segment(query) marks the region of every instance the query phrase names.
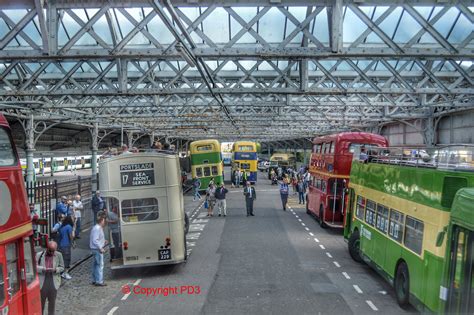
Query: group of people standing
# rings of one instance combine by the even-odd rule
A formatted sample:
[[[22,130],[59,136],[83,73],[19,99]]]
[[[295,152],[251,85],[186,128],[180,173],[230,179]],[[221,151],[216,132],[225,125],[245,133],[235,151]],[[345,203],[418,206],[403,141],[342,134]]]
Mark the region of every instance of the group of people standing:
[[[298,194],[299,200],[299,204],[305,204],[306,194],[309,185],[310,175],[308,169],[302,166],[298,171],[293,171],[290,167],[287,171],[279,185],[280,191],[280,198],[281,196],[283,210],[286,211],[288,197],[290,184],[293,188],[293,193]]]
[[[232,187],[234,187],[238,188],[242,184],[243,187],[246,187],[246,184],[248,180],[250,174],[246,171],[243,171],[238,168],[236,169],[232,170],[233,174],[232,178],[234,179],[232,183]]]

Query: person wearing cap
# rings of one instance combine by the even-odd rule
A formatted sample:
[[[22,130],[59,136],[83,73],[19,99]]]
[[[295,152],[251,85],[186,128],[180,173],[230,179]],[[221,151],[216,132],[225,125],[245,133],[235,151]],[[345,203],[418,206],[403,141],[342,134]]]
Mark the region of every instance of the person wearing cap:
[[[64,214],[66,217],[68,214],[67,196],[62,196],[61,199],[61,201],[57,203],[55,211],[56,211],[56,217],[59,217],[59,215]]]
[[[96,192],[92,199],[91,204],[92,209],[93,213],[93,224],[95,225],[97,221],[97,216],[98,212],[103,210],[105,207],[105,203],[103,199],[100,194],[100,191],[96,191]]]

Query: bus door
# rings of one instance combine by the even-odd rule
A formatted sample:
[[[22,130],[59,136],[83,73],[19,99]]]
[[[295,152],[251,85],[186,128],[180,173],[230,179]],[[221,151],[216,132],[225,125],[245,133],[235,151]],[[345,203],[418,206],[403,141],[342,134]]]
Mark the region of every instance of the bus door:
[[[453,231],[452,243],[449,258],[449,293],[447,313],[460,314],[474,314],[474,279],[473,275],[474,271],[474,232],[458,226],[454,226]]]
[[[5,254],[5,261],[6,269],[5,267],[6,276],[3,277],[4,285],[6,288],[6,297],[10,314],[21,314],[25,313],[24,308],[22,296],[21,284],[20,267],[20,259],[18,241],[14,241],[4,245]]]
[[[341,179],[329,179],[328,186],[329,193],[328,198],[328,208],[326,209],[330,214],[325,216],[326,221],[329,223],[338,223],[343,222],[344,209],[345,189],[345,180]]]

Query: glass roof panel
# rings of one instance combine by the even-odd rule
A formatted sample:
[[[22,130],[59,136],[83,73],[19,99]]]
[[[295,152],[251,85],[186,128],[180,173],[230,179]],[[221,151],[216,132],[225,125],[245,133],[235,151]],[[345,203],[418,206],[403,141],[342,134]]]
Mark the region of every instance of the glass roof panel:
[[[110,45],[112,45],[113,41],[112,40],[112,34],[111,36],[109,25],[105,15],[102,15],[96,23],[94,23],[93,28],[94,32],[105,42]]]
[[[310,28],[310,29],[315,36],[320,42],[325,43],[329,43],[329,35],[328,20],[327,11],[325,7],[316,17],[315,19],[315,25],[313,25],[314,22],[311,23]]]
[[[185,14],[187,18],[189,18],[191,24],[201,15],[200,8],[198,7],[186,7],[184,8],[176,8],[176,10],[178,10]],[[203,43],[203,39],[195,32],[197,31],[191,31],[190,34],[192,38],[195,43]],[[187,26],[185,27],[188,28],[190,24],[187,24],[183,19],[183,23]],[[201,24],[199,24],[198,29],[200,30],[201,28]],[[213,40],[212,37],[211,40]],[[202,9],[201,10],[203,13]]]
[[[454,43],[459,43],[465,40],[467,36],[468,36],[474,31],[474,27],[464,15],[461,15],[455,25],[449,37],[448,38],[449,42]]]
[[[393,37],[393,34],[398,24],[399,19],[400,21],[400,16],[403,10],[401,7],[397,7],[388,17],[383,20],[379,26],[380,29],[391,38]]]
[[[9,18],[15,23],[17,23],[29,12],[26,10],[19,9],[17,10],[6,10],[4,11]]]
[[[373,15],[372,20],[375,21],[387,10],[390,8],[387,6],[376,6],[375,9],[375,11]]]
[[[420,6],[415,6],[414,9],[427,21],[430,16],[431,12],[433,11],[433,7],[428,7],[424,6],[418,7]]]
[[[205,34],[212,40],[216,43],[227,43],[229,38],[229,32],[228,13],[222,8],[216,8],[213,12],[209,14],[203,22],[203,29]]]
[[[352,10],[346,7],[345,10],[343,25],[343,43],[352,43],[367,29],[367,25],[356,16],[352,11]],[[316,27],[319,25],[317,23]]]
[[[405,11],[403,11],[399,26],[397,29],[393,38],[394,41],[398,43],[405,43],[409,41],[421,28],[421,26]]]
[[[458,8],[452,7],[434,24],[434,28],[444,37],[446,38],[450,29],[451,29],[456,18],[459,13],[459,12]],[[472,27],[471,25],[471,29],[472,31]]]
[[[61,20],[60,26],[58,30],[58,44],[60,47],[66,44],[70,39],[72,37],[80,30],[80,27],[78,23],[66,12],[64,12],[64,14]]]
[[[173,35],[171,33],[167,28],[163,22],[158,16],[154,16],[152,20],[148,23],[148,30],[153,37],[157,39],[157,41],[161,44],[171,44],[175,39]]]
[[[288,9],[289,13],[293,15],[299,22],[300,25],[305,19],[306,17],[306,12],[307,8],[305,7],[289,7]],[[296,28],[298,26],[294,24],[294,23],[289,20],[288,19],[286,30],[286,36],[285,38],[289,36]],[[295,37],[294,36],[290,42],[291,43],[299,43],[301,44],[303,36],[303,34],[300,30]]]
[[[232,8],[240,17],[248,23],[252,18],[256,16],[257,12],[257,7],[236,7]],[[230,22],[231,36],[233,38],[243,29],[242,25],[238,22],[231,16]],[[237,42],[242,44],[249,43],[255,43],[256,40],[250,33],[246,32],[242,37],[241,36]]]
[[[285,16],[276,7],[272,7],[259,21],[259,28],[258,32],[261,37],[268,43],[280,43],[283,39],[284,30],[285,22]],[[256,26],[254,25],[253,29],[256,30]]]

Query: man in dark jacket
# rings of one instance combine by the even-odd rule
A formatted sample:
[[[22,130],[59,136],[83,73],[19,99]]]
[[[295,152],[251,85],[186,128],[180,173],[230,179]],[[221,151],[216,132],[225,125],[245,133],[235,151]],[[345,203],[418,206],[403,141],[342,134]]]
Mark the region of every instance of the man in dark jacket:
[[[93,224],[95,225],[97,221],[97,213],[105,208],[105,203],[103,199],[100,194],[100,191],[96,191],[96,193],[93,197],[91,203],[92,210],[93,214]]]
[[[226,193],[228,193],[228,190],[225,188],[224,183],[223,184],[222,182],[220,187],[216,189],[215,195],[216,199],[216,205],[218,208],[218,216],[221,216],[221,212],[223,208],[223,212],[224,218],[226,215]]]
[[[247,181],[246,184],[246,186],[243,193],[245,197],[246,202],[247,216],[254,216],[253,211],[253,205],[254,201],[256,198],[256,193],[254,187],[253,187],[249,184],[251,183]]]

